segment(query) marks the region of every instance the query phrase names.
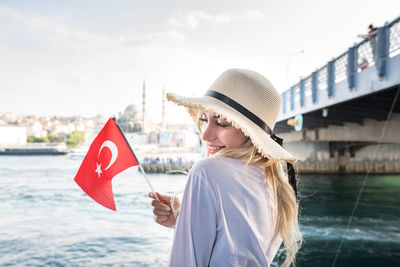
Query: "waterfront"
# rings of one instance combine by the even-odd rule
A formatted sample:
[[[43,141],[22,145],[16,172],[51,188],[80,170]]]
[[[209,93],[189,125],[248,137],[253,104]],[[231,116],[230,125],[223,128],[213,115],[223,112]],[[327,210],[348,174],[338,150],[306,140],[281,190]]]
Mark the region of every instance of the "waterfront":
[[[112,212],[99,205],[83,193],[73,180],[82,160],[69,159],[65,156],[20,157],[2,156],[0,163],[0,254],[0,266],[166,266],[173,231],[154,224],[150,202],[146,195],[149,189],[144,179],[135,167],[128,170],[115,177],[113,184],[117,212]],[[305,242],[298,256],[298,266],[331,266],[341,238],[345,237],[336,266],[400,266],[400,176],[369,176],[357,210],[349,229],[345,229],[364,176],[302,175],[299,186],[302,197],[300,223]],[[183,190],[186,178],[182,175],[153,174],[148,176],[157,191],[169,194]]]

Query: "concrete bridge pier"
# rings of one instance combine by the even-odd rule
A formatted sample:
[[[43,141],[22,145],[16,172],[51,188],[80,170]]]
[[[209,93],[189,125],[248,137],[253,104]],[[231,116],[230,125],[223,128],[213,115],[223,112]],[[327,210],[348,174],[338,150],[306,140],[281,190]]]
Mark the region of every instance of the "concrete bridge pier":
[[[339,173],[344,173],[346,170],[347,159],[345,154],[345,150],[346,149],[342,148],[337,151],[338,156]]]
[[[399,132],[400,118],[400,114],[392,114],[390,121],[386,124],[384,120],[365,119],[360,123],[353,123],[345,122],[340,125],[332,125],[311,129],[304,129],[301,131],[292,131],[278,134],[284,139],[284,146],[288,148],[291,152],[299,158],[299,169],[307,172],[360,173],[364,173],[368,171],[372,173],[399,173],[400,157],[400,136]],[[382,136],[383,128],[385,131]]]
[[[312,173],[357,174],[362,174],[367,172],[379,174],[390,173],[400,173],[400,144],[389,143],[379,144],[368,142],[338,142],[334,141],[328,142],[327,141],[321,142],[301,141],[303,142],[296,142],[288,143],[284,146],[295,155],[299,160],[295,167],[302,173]]]

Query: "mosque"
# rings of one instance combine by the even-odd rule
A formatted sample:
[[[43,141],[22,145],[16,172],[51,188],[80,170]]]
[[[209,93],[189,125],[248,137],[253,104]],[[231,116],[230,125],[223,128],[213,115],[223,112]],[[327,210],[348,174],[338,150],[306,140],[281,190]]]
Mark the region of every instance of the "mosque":
[[[117,121],[120,126],[125,133],[137,133],[144,134],[154,130],[155,126],[153,122],[147,119],[146,114],[146,86],[145,81],[143,81],[142,94],[142,109],[140,110],[139,106],[134,104],[128,105],[125,109],[120,115]],[[159,130],[164,131],[166,127],[165,118],[165,89],[163,89],[162,94],[163,95],[162,100],[162,123]]]

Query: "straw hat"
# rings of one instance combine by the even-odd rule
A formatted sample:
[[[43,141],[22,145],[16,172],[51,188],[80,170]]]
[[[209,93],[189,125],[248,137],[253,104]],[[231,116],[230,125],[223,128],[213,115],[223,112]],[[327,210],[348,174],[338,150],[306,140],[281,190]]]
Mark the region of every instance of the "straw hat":
[[[185,107],[195,122],[199,110],[211,110],[227,120],[249,137],[258,150],[264,157],[269,158],[293,162],[297,159],[271,138],[276,139],[272,131],[275,125],[281,106],[281,102],[280,95],[268,80],[263,76],[256,72],[243,69],[229,69],[220,75],[203,97],[185,97],[169,93],[166,96],[168,100]]]

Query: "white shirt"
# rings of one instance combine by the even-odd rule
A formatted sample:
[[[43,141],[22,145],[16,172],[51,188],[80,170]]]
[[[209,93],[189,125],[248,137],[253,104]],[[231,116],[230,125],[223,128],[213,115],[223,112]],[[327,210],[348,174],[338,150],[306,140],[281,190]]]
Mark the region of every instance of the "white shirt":
[[[252,164],[246,166],[244,162],[235,159],[223,157],[212,157],[197,162],[191,169],[185,189],[181,205],[180,212],[176,225],[169,266],[178,267],[190,267],[195,266],[199,267],[256,266],[269,266],[282,243],[282,239],[276,232],[272,234],[272,223],[274,211],[274,203],[272,195],[267,188],[263,169]]]

